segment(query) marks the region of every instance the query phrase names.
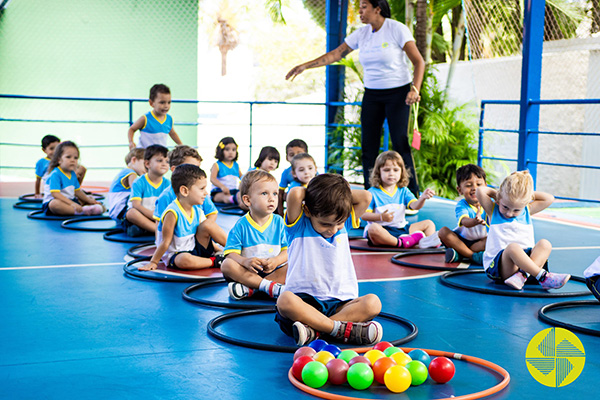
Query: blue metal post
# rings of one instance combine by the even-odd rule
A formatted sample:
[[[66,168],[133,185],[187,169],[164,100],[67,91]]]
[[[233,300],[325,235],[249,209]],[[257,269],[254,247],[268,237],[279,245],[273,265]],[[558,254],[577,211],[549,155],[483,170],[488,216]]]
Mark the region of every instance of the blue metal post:
[[[344,68],[340,66],[326,66],[326,126],[325,149],[325,170],[327,173],[329,166],[328,160],[329,154],[329,147],[334,144],[343,145],[343,139],[338,143],[330,143],[330,134],[336,129],[331,125],[335,123],[335,118],[338,107],[329,105],[333,102],[343,101],[344,83],[345,77]],[[343,41],[346,35],[348,6],[348,0],[327,0],[326,7],[326,26],[327,38],[326,51],[328,52],[338,47]]]
[[[528,160],[537,161],[538,145],[538,135],[528,133],[539,130],[539,104],[532,104],[531,101],[535,101],[540,99],[544,27],[545,7],[545,0],[526,0],[524,12],[523,41],[522,78],[521,86],[520,109],[518,163],[518,170],[529,169],[535,184],[537,172],[537,164],[528,162]]]
[[[481,167],[483,167],[482,163],[483,161],[483,149],[484,127],[485,105],[484,101],[483,103],[482,101],[480,114],[479,129],[479,135],[478,152],[478,156],[477,165]]]

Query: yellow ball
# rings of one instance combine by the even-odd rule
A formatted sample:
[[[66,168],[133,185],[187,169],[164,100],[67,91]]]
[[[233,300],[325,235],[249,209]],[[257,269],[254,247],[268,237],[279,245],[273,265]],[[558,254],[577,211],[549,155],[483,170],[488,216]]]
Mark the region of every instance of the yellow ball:
[[[313,356],[313,360],[317,361],[325,365],[330,361],[334,359],[336,359],[335,358],[332,353],[331,353],[327,351],[319,351]]]
[[[400,393],[405,391],[411,386],[412,378],[410,373],[404,366],[396,365],[391,367],[385,372],[384,377],[385,386],[391,391],[395,393]]]
[[[385,357],[385,355],[382,351],[374,349],[367,351],[364,355],[371,363],[371,365],[374,365],[377,360],[383,357]]]
[[[401,366],[405,366],[408,362],[412,361],[411,357],[407,354],[403,352],[398,352],[391,355],[390,358],[394,359],[397,365]]]

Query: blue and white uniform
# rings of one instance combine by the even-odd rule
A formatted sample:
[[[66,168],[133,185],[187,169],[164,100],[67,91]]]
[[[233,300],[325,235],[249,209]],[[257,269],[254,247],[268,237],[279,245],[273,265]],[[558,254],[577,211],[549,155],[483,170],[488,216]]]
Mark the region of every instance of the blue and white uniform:
[[[468,218],[472,219],[477,217],[477,208],[470,204],[465,199],[461,199],[457,204],[455,208],[455,212],[457,220],[457,226],[454,230],[455,233],[465,239],[472,241],[476,241],[487,236],[487,227],[484,225],[479,225],[469,228],[461,225],[462,218]],[[487,217],[484,211],[482,211],[481,218],[485,221]]]
[[[156,201],[153,216],[155,220],[159,221],[162,214],[166,209],[170,203],[176,199],[176,195],[171,185],[165,189]],[[205,199],[203,204],[195,206],[201,208],[203,212],[206,217],[218,213],[217,209],[212,200],[207,196]]]
[[[162,121],[156,118],[152,110],[144,115],[146,121],[144,127],[141,128],[140,133],[140,139],[139,143],[140,147],[145,148],[151,145],[158,144],[167,147],[167,135],[171,132],[173,125],[173,118],[168,114],[166,114]]]
[[[598,257],[584,272],[584,277],[587,278],[591,278],[595,276],[600,276],[600,257]]]
[[[132,208],[132,200],[140,200],[143,207],[148,209],[154,211],[156,201],[160,195],[166,188],[170,186],[170,181],[162,176],[160,181],[157,185],[150,181],[147,174],[144,174],[136,179],[132,184],[131,195],[128,204],[128,209]]]
[[[279,255],[282,250],[286,250],[288,246],[285,233],[283,218],[278,215],[271,214],[267,222],[262,226],[258,225],[252,218],[249,212],[236,222],[234,226],[228,234],[226,246],[224,250],[224,255],[231,253],[237,253],[244,257],[271,258]]]
[[[281,179],[279,185],[279,189],[284,190],[286,190],[290,184],[294,181],[294,178],[292,172],[292,167],[290,166],[282,172],[281,177]]]
[[[526,207],[520,215],[512,218],[506,218],[500,213],[498,205],[494,203],[494,210],[489,222],[489,228],[483,260],[483,265],[485,270],[491,267],[491,264],[499,253],[505,249],[510,243],[515,243],[524,249],[532,248],[535,244],[534,235],[534,230],[531,219],[529,206]]]
[[[138,176],[134,170],[129,168],[125,168],[119,172],[111,184],[108,195],[108,199],[109,215],[112,219],[117,220],[124,209],[127,209],[127,202],[131,193],[131,188],[129,185],[129,179],[132,175],[136,177]]]
[[[192,209],[191,215],[186,214],[178,200],[176,198],[167,208],[162,215],[157,228],[162,232],[164,220],[168,213],[173,213],[176,218],[176,222],[173,234],[173,238],[167,250],[161,260],[167,265],[172,257],[176,254],[182,252],[190,252],[194,250],[196,243],[195,237],[198,226],[203,222],[205,218],[200,208],[194,207]]]
[[[364,237],[367,237],[367,232],[371,224],[376,223],[386,227],[402,229],[409,223],[405,218],[405,210],[411,203],[417,200],[410,190],[406,187],[399,188],[395,187],[391,193],[386,191],[381,186],[377,188],[372,187],[367,190],[372,193],[372,200],[366,212],[376,213],[393,212],[393,220],[389,222],[382,221],[380,222],[367,222],[364,232]]]
[[[50,158],[44,157],[37,161],[35,169],[36,178],[37,177],[42,179],[42,186],[47,178],[48,174],[48,166],[50,162]]]
[[[47,204],[54,199],[52,192],[59,192],[67,198],[71,200],[75,200],[75,192],[80,189],[80,184],[74,171],[67,173],[65,172],[58,166],[50,172],[44,186],[44,191],[43,204]]]
[[[289,245],[288,252],[288,268],[284,290],[297,294],[306,293],[320,300],[330,300],[335,299],[343,301],[358,298],[358,284],[349,246],[348,231],[359,226],[359,221],[352,210],[351,216],[347,219],[343,228],[330,238],[325,238],[315,231],[309,218],[302,212],[296,221],[288,222],[286,214],[286,234]]]
[[[294,180],[290,183],[289,187],[290,191],[292,188],[298,187],[302,187],[306,188],[307,186],[307,185],[300,182],[296,180]]]
[[[228,165],[224,162],[220,161],[216,161],[217,169],[218,167],[217,179],[230,190],[234,190],[238,189],[240,178],[239,179],[240,171],[239,166],[237,162],[232,162]],[[213,190],[220,191],[220,188],[216,188]]]

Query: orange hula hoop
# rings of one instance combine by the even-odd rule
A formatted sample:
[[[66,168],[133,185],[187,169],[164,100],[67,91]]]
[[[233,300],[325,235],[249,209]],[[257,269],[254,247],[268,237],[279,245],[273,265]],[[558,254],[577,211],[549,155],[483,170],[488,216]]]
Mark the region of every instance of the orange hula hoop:
[[[93,193],[107,193],[109,192],[109,188],[104,186],[92,186],[84,185],[80,187],[82,190],[86,190]]]
[[[428,349],[420,349],[432,356],[444,356],[452,359],[464,361],[483,366],[499,374],[503,377],[502,381],[492,387],[482,391],[470,394],[448,398],[435,399],[438,400],[468,400],[479,399],[499,392],[505,388],[510,382],[510,374],[503,368],[489,361],[479,358],[462,354]],[[294,386],[303,391],[314,396],[329,400],[364,400],[364,398],[359,398],[331,393],[309,387],[296,379],[292,373],[291,367],[288,373],[288,378]],[[408,352],[417,348],[408,348],[400,347],[403,351]],[[358,350],[364,351],[364,347]]]

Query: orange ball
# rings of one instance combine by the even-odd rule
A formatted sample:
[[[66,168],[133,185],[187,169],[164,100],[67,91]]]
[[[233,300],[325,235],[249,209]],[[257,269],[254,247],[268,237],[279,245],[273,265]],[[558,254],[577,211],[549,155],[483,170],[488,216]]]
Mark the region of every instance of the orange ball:
[[[381,384],[385,383],[384,379],[384,375],[387,370],[392,366],[397,365],[395,361],[391,358],[387,357],[384,357],[377,360],[373,365],[374,379]]]

